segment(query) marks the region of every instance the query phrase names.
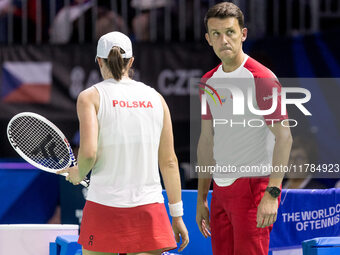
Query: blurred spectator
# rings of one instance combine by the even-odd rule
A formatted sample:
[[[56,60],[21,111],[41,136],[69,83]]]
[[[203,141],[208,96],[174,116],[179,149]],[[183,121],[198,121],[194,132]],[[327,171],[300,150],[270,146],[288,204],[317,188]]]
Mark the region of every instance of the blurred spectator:
[[[58,12],[56,17],[51,27],[50,32],[50,40],[52,43],[61,44],[69,42],[71,38],[73,31],[73,23],[88,10],[93,6],[93,1],[85,0],[74,0],[72,4],[64,7]]]
[[[313,164],[317,163],[317,146],[314,140],[310,137],[296,136],[298,137],[293,138],[293,143],[290,155],[289,166],[292,164],[291,171],[286,174],[283,184],[283,188],[288,189],[321,189],[328,188],[321,181],[321,180],[314,177],[305,164]]]
[[[151,29],[150,24],[151,26],[151,12],[154,12],[155,18],[152,22],[156,22],[157,30],[157,38],[164,38],[164,25],[165,7],[172,4],[172,0],[131,0],[131,7],[135,8],[137,14],[132,21],[132,25],[133,33],[137,41],[148,41],[152,38],[150,33]]]
[[[110,32],[115,31],[119,31],[123,32],[124,31],[128,31],[127,26],[124,21],[119,15],[114,12],[109,10],[102,7],[98,7],[98,13],[96,25],[96,40],[97,40],[103,35]]]
[[[90,0],[73,0],[70,6],[66,6],[59,11],[51,27],[50,32],[50,39],[52,43],[61,44],[72,42],[78,42],[79,29],[84,29],[84,41],[92,41],[92,9],[94,6],[94,1]],[[96,33],[96,41],[102,35],[111,31],[122,31],[127,28],[123,20],[119,15],[108,9],[100,6],[98,6],[97,8],[96,27],[95,25]],[[80,24],[83,18],[83,28]]]

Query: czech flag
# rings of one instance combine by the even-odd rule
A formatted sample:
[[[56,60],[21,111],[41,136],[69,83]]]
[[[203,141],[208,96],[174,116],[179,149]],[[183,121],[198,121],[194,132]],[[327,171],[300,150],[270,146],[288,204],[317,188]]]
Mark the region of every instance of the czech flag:
[[[52,75],[52,64],[49,62],[4,62],[2,69],[1,88],[1,97],[3,102],[10,103],[35,103],[46,104],[50,102],[51,93]]]

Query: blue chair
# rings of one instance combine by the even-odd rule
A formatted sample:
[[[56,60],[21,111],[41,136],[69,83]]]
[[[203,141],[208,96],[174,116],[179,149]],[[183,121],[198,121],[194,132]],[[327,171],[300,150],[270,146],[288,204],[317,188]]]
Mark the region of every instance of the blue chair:
[[[303,255],[333,255],[340,254],[340,237],[319,237],[321,238],[316,238],[308,240],[303,241],[302,244],[303,251]]]
[[[50,255],[80,255],[82,254],[81,249],[81,245],[77,243],[78,239],[78,235],[61,235],[63,236],[58,236],[55,243],[50,243]]]

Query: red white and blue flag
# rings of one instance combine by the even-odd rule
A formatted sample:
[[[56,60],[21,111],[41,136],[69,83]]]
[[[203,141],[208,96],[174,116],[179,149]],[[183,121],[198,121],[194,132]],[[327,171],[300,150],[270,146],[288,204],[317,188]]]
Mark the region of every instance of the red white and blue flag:
[[[8,103],[37,103],[46,104],[50,102],[52,78],[52,64],[49,62],[4,62],[2,69],[1,83],[2,87],[1,94],[1,101]]]

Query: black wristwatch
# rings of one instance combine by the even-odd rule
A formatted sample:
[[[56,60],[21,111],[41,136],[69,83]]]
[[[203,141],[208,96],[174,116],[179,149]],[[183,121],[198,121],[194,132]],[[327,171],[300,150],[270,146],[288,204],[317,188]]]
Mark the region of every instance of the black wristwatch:
[[[266,190],[273,198],[278,198],[281,192],[281,189],[277,187],[273,186],[274,187],[267,187]]]

